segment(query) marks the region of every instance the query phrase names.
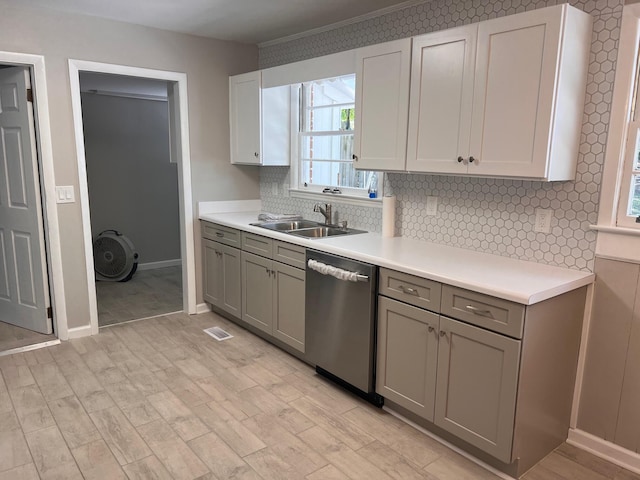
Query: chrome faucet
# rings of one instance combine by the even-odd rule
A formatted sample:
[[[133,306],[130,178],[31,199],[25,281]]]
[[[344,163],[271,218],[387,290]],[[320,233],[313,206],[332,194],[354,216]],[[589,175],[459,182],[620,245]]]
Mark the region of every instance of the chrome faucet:
[[[328,204],[324,204],[324,209],[320,203],[318,203],[314,205],[313,211],[321,213],[325,218],[325,224],[330,225],[332,220],[332,208],[331,204],[327,203]]]

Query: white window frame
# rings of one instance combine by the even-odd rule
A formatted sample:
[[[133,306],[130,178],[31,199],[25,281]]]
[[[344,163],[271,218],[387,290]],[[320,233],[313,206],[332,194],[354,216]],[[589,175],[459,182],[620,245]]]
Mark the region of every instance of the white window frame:
[[[625,5],[623,11],[612,103],[599,207],[598,223],[590,227],[599,232],[596,248],[596,256],[640,262],[640,224],[636,223],[634,217],[619,218],[619,212],[623,213],[625,217],[630,188],[632,161],[632,153],[627,154],[628,135],[635,96],[638,67],[638,58],[640,51],[640,3]]]
[[[297,101],[292,101],[292,109],[291,113],[292,125],[298,126],[298,128],[293,128],[291,135],[291,152],[292,156],[291,160],[290,177],[290,197],[327,201],[336,201],[356,205],[377,206],[381,205],[381,199],[383,195],[383,172],[377,172],[378,176],[378,189],[376,198],[368,198],[368,190],[348,187],[339,187],[341,193],[324,193],[323,190],[328,185],[304,185],[301,178],[302,146],[300,141],[301,107],[302,83],[292,86],[292,98],[299,100]]]

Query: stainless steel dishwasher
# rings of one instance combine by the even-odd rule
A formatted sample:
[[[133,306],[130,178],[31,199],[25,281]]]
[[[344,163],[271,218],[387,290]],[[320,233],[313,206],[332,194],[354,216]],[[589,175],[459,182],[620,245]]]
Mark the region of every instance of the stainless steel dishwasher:
[[[376,405],[381,406],[384,398],[374,393],[376,302],[377,266],[307,249],[306,288],[306,306],[305,347],[308,361],[316,366],[316,371],[358,394]]]

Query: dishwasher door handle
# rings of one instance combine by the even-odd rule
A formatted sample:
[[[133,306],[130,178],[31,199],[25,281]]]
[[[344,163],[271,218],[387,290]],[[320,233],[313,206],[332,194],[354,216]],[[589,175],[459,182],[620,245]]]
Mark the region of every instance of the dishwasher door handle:
[[[369,282],[369,276],[347,270],[320,262],[312,259],[308,259],[307,264],[309,269],[316,271],[323,275],[329,275],[343,281],[362,282]]]

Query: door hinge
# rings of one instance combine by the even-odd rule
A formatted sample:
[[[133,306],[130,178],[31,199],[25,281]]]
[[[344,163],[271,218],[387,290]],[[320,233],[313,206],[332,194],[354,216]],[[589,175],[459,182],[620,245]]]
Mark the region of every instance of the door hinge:
[[[30,88],[28,88],[27,91],[27,101],[31,103],[33,103],[33,90]]]
[[[52,319],[52,308],[50,305],[46,310],[47,315],[47,319]]]

